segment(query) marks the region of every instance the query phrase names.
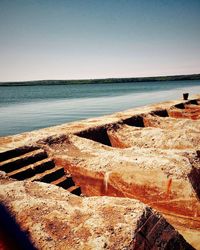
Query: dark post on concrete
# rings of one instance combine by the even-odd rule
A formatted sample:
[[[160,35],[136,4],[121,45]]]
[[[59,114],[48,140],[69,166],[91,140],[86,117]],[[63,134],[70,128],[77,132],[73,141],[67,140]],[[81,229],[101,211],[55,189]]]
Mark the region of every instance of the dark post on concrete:
[[[189,93],[183,93],[183,98],[184,100],[188,100]]]

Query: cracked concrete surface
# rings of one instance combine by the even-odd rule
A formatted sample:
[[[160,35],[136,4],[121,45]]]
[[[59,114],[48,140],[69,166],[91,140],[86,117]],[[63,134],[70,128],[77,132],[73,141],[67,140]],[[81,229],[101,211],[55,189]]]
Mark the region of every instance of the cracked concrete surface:
[[[178,100],[146,106],[117,113],[107,116],[70,123],[12,136],[0,137],[0,169],[6,172],[5,176],[0,178],[1,183],[0,192],[1,202],[7,206],[10,212],[16,219],[22,229],[29,232],[31,240],[38,249],[45,249],[157,249],[161,246],[155,242],[161,242],[164,247],[161,249],[172,249],[172,245],[176,245],[176,249],[190,249],[190,247],[173,228],[179,231],[188,242],[196,249],[200,249],[199,241],[200,235],[200,153],[199,149],[200,109],[200,96],[195,96],[189,101]],[[60,185],[67,190],[69,177],[75,187],[80,187],[83,197],[75,196],[67,191],[54,185]],[[55,163],[55,173],[52,166],[36,164],[44,154]],[[147,235],[142,239],[139,228],[148,225]],[[156,231],[152,229],[153,224],[164,238],[156,239]],[[27,152],[27,147],[34,148],[34,153]],[[42,182],[32,182],[29,180],[38,180],[38,174]],[[6,178],[15,175],[16,181]],[[149,211],[148,216],[144,216],[145,211]],[[42,222],[38,221],[38,217],[42,217]],[[69,211],[63,209],[69,206]],[[67,218],[62,214],[68,213]],[[70,202],[77,203],[71,206]],[[165,217],[171,225],[167,224]],[[47,182],[53,184],[41,184]],[[110,230],[109,226],[115,229]],[[177,246],[175,242],[180,242]]]

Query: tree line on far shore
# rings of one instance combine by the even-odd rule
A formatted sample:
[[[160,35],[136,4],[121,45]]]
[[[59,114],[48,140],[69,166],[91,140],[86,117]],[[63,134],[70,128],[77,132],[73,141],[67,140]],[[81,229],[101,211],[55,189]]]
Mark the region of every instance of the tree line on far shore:
[[[46,85],[55,85],[76,84],[85,84],[112,83],[126,83],[131,82],[129,83],[138,82],[142,82],[163,81],[170,81],[191,80],[200,80],[200,74],[192,74],[188,75],[181,75],[165,76],[145,77],[122,78],[116,78],[96,79],[92,79],[72,80],[44,80],[28,81],[4,82],[0,82],[0,86],[17,86]]]

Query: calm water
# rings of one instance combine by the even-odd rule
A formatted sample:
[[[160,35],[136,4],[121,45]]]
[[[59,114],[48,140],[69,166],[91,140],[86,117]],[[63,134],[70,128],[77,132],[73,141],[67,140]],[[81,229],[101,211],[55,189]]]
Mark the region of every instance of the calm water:
[[[195,94],[200,93],[200,81],[170,81],[166,82],[153,82],[131,83],[103,84],[96,84],[47,86],[22,86],[0,87],[0,136],[9,135],[37,129],[72,121],[109,114],[117,111],[121,111],[126,109],[148,104],[182,97],[182,92],[188,92],[191,94]]]

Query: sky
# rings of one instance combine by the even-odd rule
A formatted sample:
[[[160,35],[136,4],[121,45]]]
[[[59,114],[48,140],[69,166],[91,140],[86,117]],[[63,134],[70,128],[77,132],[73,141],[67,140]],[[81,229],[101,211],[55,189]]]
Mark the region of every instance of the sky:
[[[20,81],[46,79],[82,79],[151,76],[200,73],[200,0],[74,0],[0,0],[0,81]]]

